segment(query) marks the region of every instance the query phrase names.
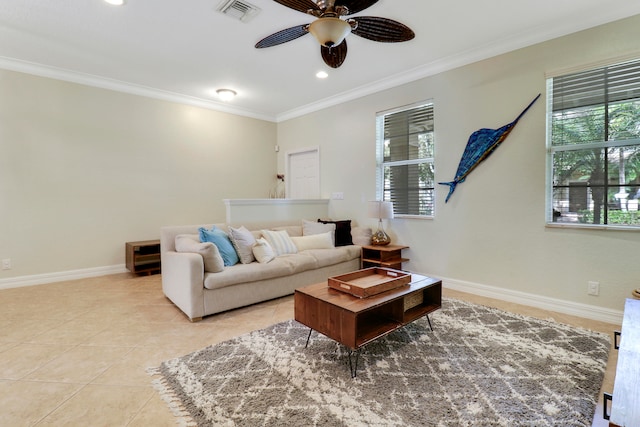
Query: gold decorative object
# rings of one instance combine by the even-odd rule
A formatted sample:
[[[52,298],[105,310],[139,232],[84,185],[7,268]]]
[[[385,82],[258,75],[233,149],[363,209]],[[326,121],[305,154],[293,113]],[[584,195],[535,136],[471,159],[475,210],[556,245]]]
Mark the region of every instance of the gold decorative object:
[[[371,240],[371,244],[381,246],[390,244],[391,240],[384,230],[382,219],[394,219],[394,212],[393,203],[388,201],[371,201],[369,204],[369,217],[379,219],[377,231],[373,233]]]

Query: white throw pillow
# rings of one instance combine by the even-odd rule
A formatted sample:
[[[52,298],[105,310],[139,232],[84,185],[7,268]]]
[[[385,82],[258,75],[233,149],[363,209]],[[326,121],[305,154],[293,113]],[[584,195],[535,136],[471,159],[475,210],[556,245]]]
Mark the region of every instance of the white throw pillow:
[[[353,244],[363,246],[371,244],[372,229],[368,227],[353,227],[351,231]]]
[[[285,226],[280,226],[270,227],[271,230],[279,231],[282,230],[286,230],[290,237],[299,236],[303,235],[302,234],[302,226],[300,225],[289,225]]]
[[[262,230],[262,234],[266,241],[270,244],[274,251],[276,256],[287,254],[293,254],[297,253],[297,248],[291,239],[288,233],[284,230]]]
[[[331,232],[330,231],[325,233],[320,234],[316,234],[305,236],[295,237],[291,237],[291,239],[294,243],[299,251],[303,251],[309,249],[329,249],[334,248]]]
[[[238,228],[229,227],[229,236],[242,264],[249,264],[255,260],[252,250],[253,245],[257,242],[254,236],[246,227],[242,226]]]
[[[200,242],[198,235],[191,235],[183,234],[181,235],[177,235],[175,239],[176,252],[188,252],[197,253],[202,256],[204,263],[204,270],[207,272],[211,272],[216,273],[224,270],[224,261],[218,250],[217,246],[210,242]]]
[[[256,260],[260,263],[267,263],[274,259],[275,255],[273,250],[267,241],[263,238],[258,238],[252,249],[253,254]]]
[[[303,236],[319,234],[331,232],[332,241],[335,247],[335,237],[336,223],[330,223],[326,224],[314,221],[302,220]]]

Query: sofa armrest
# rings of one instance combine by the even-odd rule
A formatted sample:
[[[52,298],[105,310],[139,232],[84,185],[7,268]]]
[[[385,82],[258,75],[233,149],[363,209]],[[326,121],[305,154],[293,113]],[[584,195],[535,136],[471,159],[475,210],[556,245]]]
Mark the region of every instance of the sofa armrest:
[[[204,317],[204,264],[202,255],[195,253],[167,251],[162,254],[162,286],[164,294],[168,298],[192,320]]]

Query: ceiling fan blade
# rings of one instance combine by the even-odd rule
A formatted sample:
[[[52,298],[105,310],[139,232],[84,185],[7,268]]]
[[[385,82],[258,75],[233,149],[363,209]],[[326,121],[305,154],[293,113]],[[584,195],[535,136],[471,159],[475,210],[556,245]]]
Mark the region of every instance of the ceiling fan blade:
[[[329,48],[321,45],[321,54],[324,61],[327,65],[333,68],[337,68],[341,66],[345,59],[347,54],[347,43],[345,39],[341,44]]]
[[[408,27],[396,21],[390,19],[378,17],[355,17],[349,19],[357,22],[357,27],[352,33],[367,39],[379,42],[402,42],[410,40],[415,37],[415,33]]]
[[[335,0],[335,6],[345,6],[348,10],[348,15],[354,14],[368,8],[380,0]]]
[[[308,33],[307,29],[308,25],[307,24],[298,26],[285,29],[270,35],[259,41],[255,46],[255,48],[263,48],[275,46],[283,43],[288,42],[303,36]]]
[[[310,10],[314,10],[321,11],[320,7],[312,0],[273,0],[280,4],[293,9],[301,12],[306,14]]]

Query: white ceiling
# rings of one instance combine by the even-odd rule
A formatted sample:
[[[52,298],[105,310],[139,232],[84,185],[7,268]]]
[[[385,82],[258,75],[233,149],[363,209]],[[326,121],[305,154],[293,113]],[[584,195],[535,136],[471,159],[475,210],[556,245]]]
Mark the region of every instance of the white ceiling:
[[[261,12],[246,24],[215,11],[223,0],[128,0],[124,7],[111,6],[102,0],[1,0],[0,5],[0,68],[8,69],[202,106],[268,120],[278,121],[508,51],[640,13],[640,0],[459,0],[382,0],[354,16],[380,16],[400,21],[414,30],[416,37],[411,42],[390,44],[378,43],[352,35],[348,37],[348,55],[343,65],[335,70],[324,66],[319,46],[311,34],[272,48],[254,49],[255,43],[264,37],[282,29],[311,22],[314,18],[283,6],[271,0],[244,0],[260,8]],[[222,103],[211,93],[220,88],[231,88],[239,93],[231,103]],[[319,69],[328,71],[329,77],[321,81],[314,76]]]

